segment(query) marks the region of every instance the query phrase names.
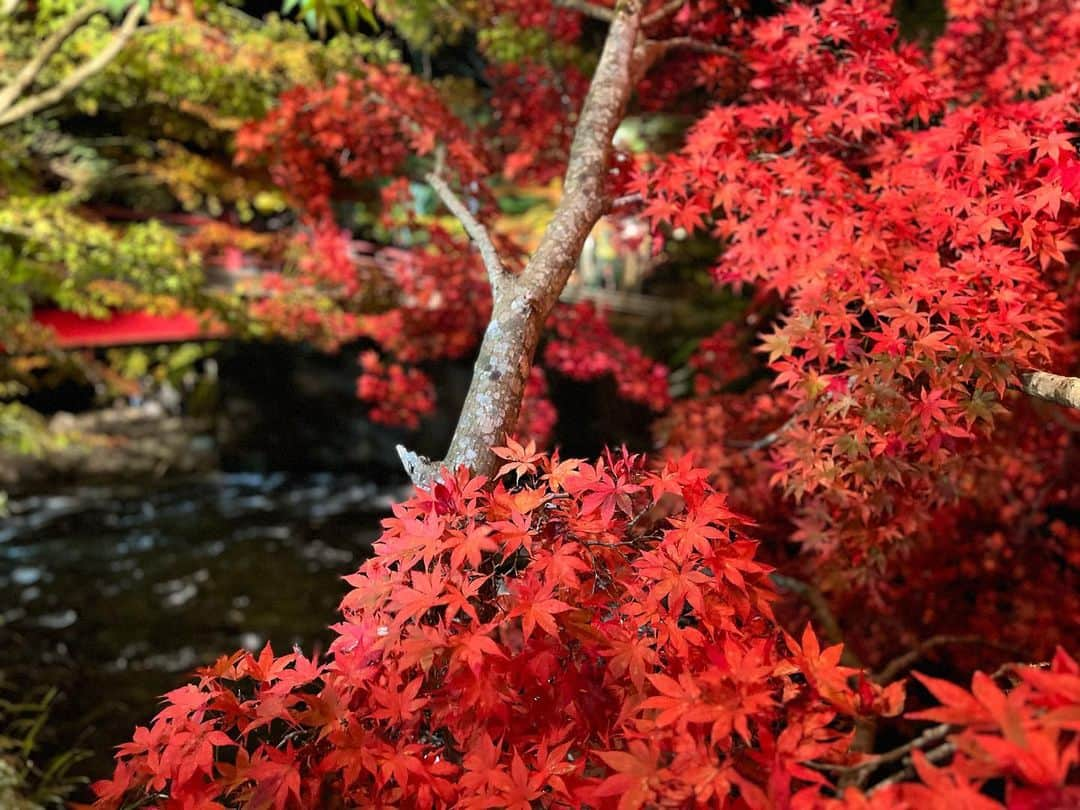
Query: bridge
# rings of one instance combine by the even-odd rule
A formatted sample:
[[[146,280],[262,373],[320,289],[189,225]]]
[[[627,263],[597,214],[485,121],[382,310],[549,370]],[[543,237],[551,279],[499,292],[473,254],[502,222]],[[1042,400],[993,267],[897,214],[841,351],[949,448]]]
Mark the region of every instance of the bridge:
[[[206,325],[205,320],[192,313],[180,313],[169,315],[159,315],[142,312],[117,312],[105,319],[96,319],[57,309],[34,310],[33,319],[37,324],[50,328],[55,334],[55,346],[65,349],[113,347],[129,345],[158,344],[205,340],[221,336],[222,332]]]
[[[104,319],[97,319],[58,309],[38,309],[33,312],[33,321],[52,330],[55,335],[55,346],[62,349],[83,349],[203,341],[227,336],[222,329],[213,327],[196,313],[184,312],[168,315],[159,315],[142,312],[116,312]],[[672,303],[664,299],[632,292],[590,287],[580,284],[571,284],[563,291],[562,300],[570,303],[582,300],[591,300],[601,309],[641,317],[653,316],[670,310]]]

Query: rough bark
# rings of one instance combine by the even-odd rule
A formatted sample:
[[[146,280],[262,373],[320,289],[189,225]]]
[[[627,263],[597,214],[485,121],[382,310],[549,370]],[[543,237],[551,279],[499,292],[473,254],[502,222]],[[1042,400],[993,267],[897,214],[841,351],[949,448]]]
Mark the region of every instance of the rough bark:
[[[1080,409],[1080,378],[1063,376],[1044,372],[1033,372],[1022,376],[1022,390],[1029,395],[1068,407]]]
[[[480,347],[472,380],[448,453],[443,461],[431,462],[399,446],[403,463],[414,482],[425,486],[436,477],[443,466],[451,470],[463,465],[477,474],[492,474],[498,461],[490,450],[514,430],[533,358],[544,324],[577,262],[586,238],[606,208],[604,186],[614,133],[622,119],[632,87],[633,63],[642,12],[642,0],[621,0],[614,9],[606,40],[576,127],[564,180],[563,196],[535,252],[519,276],[494,276],[492,316]],[[487,252],[482,240],[478,241],[483,252]]]

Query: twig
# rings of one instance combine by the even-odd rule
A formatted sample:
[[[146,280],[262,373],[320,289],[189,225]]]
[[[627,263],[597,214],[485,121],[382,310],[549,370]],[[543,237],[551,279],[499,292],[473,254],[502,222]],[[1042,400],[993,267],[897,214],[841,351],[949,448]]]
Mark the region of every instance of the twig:
[[[928,652],[938,647],[956,644],[982,644],[1012,651],[1012,648],[997,643],[983,636],[975,635],[954,635],[940,634],[920,642],[911,650],[892,659],[872,676],[875,681],[882,684],[890,683],[905,670],[920,659]]]
[[[915,770],[913,764],[907,764],[904,768],[879,782],[870,789],[871,793],[886,786],[903,782],[915,775]],[[956,750],[956,746],[951,742],[946,742],[926,752],[925,756],[928,761],[935,764],[952,755]]]
[[[483,260],[493,292],[496,296],[503,287],[508,275],[501,258],[491,239],[486,227],[477,220],[441,175],[441,154],[435,171],[428,173],[425,178],[427,183],[434,189],[444,204],[462,224],[467,233],[477,246]]]
[[[673,49],[682,48],[715,55],[723,55],[741,63],[742,59],[736,52],[728,48],[688,37],[676,37],[671,39],[661,40],[654,40],[644,39],[635,45],[633,63],[635,84],[643,78],[653,66]]]
[[[610,209],[618,208],[627,205],[644,202],[641,194],[637,192],[620,196],[611,200],[610,205]]]
[[[865,777],[881,766],[900,759],[914,750],[921,748],[925,745],[939,741],[945,737],[953,730],[953,726],[949,724],[941,724],[927,729],[923,733],[904,744],[887,752],[873,756],[864,762],[854,765],[837,765],[829,763],[811,762],[807,764],[816,769],[828,772],[861,774]]]
[[[795,420],[794,415],[781,425],[769,433],[755,440],[726,440],[725,444],[734,448],[756,450],[765,448],[773,444],[791,427]]]
[[[684,49],[707,54],[724,56],[741,63],[743,59],[739,53],[728,47],[685,36],[659,40],[650,40],[647,45],[656,49],[657,55],[654,60],[665,55],[671,50]]]
[[[111,62],[130,39],[139,23],[143,13],[142,4],[135,2],[129,9],[120,27],[107,45],[94,57],[86,61],[54,86],[11,107],[0,115],[0,126],[5,126],[37,112],[58,102],[75,89],[102,70]]]
[[[1011,671],[1023,668],[1031,668],[1044,670],[1050,668],[1051,662],[1047,661],[1034,663],[1026,662],[1015,661],[1011,662],[1006,662],[1000,665],[990,676],[991,680],[997,680],[1004,677]]]
[[[611,22],[615,16],[615,10],[583,0],[555,0],[556,5],[581,13],[589,17],[606,22]]]
[[[643,17],[642,24],[643,28],[657,23],[678,12],[685,4],[687,0],[670,0],[666,4],[659,9]]]
[[[758,162],[768,162],[793,156],[797,150],[793,147],[781,152],[776,153],[766,152],[762,152],[754,154],[751,159]]]
[[[857,767],[872,770],[881,765],[900,759],[915,749],[919,749],[928,744],[940,741],[948,735],[953,729],[952,724],[941,724],[929,728],[912,740],[894,749],[876,756],[870,761]]]

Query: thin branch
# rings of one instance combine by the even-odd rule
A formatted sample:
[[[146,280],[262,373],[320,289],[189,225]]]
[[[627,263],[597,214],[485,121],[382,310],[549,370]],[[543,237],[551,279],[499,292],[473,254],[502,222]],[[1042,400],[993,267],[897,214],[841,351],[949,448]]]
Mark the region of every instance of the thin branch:
[[[670,0],[666,4],[659,9],[643,17],[642,22],[642,28],[647,27],[662,21],[668,17],[676,13],[686,4],[686,0]]]
[[[78,29],[94,16],[105,9],[100,3],[95,2],[87,4],[69,15],[43,43],[34,55],[15,76],[7,86],[0,90],[0,115],[8,110],[36,80],[49,60]]]
[[[613,209],[632,204],[641,204],[644,200],[640,193],[635,192],[630,194],[620,196],[615,198],[610,201],[609,209]]]
[[[0,115],[0,126],[4,126],[36,113],[58,102],[107,66],[117,55],[132,37],[143,15],[142,5],[136,2],[129,9],[121,25],[107,45],[94,57],[86,61],[54,86],[11,107]]]
[[[928,652],[938,647],[956,644],[981,644],[1010,651],[1015,651],[1011,648],[980,635],[951,635],[943,634],[931,637],[919,643],[911,650],[894,658],[872,676],[876,683],[887,684],[896,679],[901,673],[919,660]]]
[[[424,179],[434,189],[443,203],[461,223],[469,236],[477,246],[483,260],[494,296],[500,292],[509,276],[502,260],[485,226],[477,220],[441,175],[441,154],[435,171],[428,173]]]
[[[615,10],[593,3],[586,0],[555,0],[556,5],[578,12],[594,19],[610,23],[615,17]]]
[[[636,44],[634,49],[633,76],[635,84],[641,80],[657,62],[664,58],[672,49],[683,48],[709,54],[726,56],[741,63],[742,59],[736,52],[726,47],[687,37],[677,37],[664,40],[654,40],[644,39]]]
[[[659,40],[649,40],[646,46],[655,49],[656,53],[653,62],[675,49],[684,49],[706,54],[724,56],[741,63],[743,60],[741,55],[736,51],[728,47],[686,36]]]
[[[902,769],[879,782],[870,789],[871,793],[886,786],[906,781],[916,774],[913,765],[909,763]],[[956,751],[956,746],[951,742],[946,742],[926,752],[925,756],[928,762],[936,764],[946,759]]]
[[[828,772],[850,774],[861,774],[864,778],[881,766],[900,759],[914,750],[929,744],[938,742],[944,738],[953,730],[953,726],[949,724],[941,724],[927,729],[922,733],[906,743],[886,752],[876,755],[857,765],[838,765],[830,763],[811,762],[807,764],[816,769]]]
[[[793,416],[781,425],[769,433],[755,440],[726,440],[725,444],[734,448],[756,450],[765,448],[775,443],[795,422],[795,416]]]
[[[783,152],[775,153],[762,152],[752,155],[751,159],[758,162],[768,162],[782,159],[793,156],[797,150],[793,147]]]
[[[1043,372],[1032,372],[1021,376],[1022,390],[1029,395],[1071,408],[1080,409],[1080,378],[1064,376]]]
[[[911,752],[931,743],[935,743],[945,738],[954,728],[949,724],[941,724],[929,728],[912,740],[894,749],[876,756],[870,761],[858,767],[869,770],[875,769],[879,766],[900,759]]]

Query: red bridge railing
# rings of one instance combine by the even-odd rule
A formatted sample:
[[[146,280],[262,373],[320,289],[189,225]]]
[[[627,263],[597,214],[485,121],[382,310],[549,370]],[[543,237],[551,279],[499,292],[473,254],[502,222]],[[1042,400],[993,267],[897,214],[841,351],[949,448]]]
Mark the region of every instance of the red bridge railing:
[[[34,312],[33,318],[36,323],[51,328],[56,336],[56,345],[61,348],[88,348],[146,344],[157,344],[204,340],[222,336],[222,330],[208,325],[205,319],[190,313],[179,313],[171,315],[156,315],[140,312],[119,312],[106,319],[95,319],[56,309],[42,309]]]

